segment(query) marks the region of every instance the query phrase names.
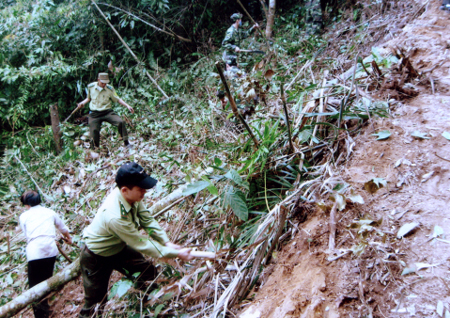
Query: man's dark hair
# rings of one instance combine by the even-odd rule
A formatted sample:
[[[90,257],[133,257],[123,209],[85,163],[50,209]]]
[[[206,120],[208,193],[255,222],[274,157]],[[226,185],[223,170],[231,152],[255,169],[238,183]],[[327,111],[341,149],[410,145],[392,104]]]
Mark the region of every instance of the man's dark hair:
[[[24,192],[21,197],[20,199],[22,204],[24,205],[28,205],[32,207],[33,207],[40,204],[41,202],[41,198],[38,192],[31,190],[27,190],[29,191]]]

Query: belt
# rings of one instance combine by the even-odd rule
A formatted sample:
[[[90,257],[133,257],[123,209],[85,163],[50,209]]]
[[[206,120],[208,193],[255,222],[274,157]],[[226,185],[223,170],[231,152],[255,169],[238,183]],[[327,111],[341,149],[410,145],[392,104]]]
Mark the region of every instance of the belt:
[[[88,248],[86,244],[85,244],[84,248],[87,253],[88,253],[92,256],[96,257],[101,256],[96,254]]]

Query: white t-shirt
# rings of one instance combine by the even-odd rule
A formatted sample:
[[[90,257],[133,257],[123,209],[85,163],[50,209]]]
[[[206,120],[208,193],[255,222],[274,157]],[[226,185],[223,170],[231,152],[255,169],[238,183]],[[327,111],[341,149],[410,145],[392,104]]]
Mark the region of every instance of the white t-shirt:
[[[55,241],[56,236],[55,225],[61,233],[68,232],[68,228],[53,210],[38,205],[33,207],[21,214],[19,219],[21,227],[27,240],[27,245],[26,252],[28,261],[52,257],[56,256],[58,253],[57,247]]]

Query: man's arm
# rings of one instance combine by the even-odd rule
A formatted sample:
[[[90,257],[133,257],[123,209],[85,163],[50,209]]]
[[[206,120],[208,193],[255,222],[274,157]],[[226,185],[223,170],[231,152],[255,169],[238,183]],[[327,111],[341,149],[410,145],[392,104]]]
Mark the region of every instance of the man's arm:
[[[77,104],[78,105],[76,106],[81,108],[85,106],[85,104],[86,104],[92,100],[88,97],[86,99],[81,102]]]
[[[125,107],[127,107],[130,112],[133,113],[134,113],[134,109],[124,101],[120,98],[118,99],[118,103]]]
[[[148,237],[141,235],[134,225],[130,221],[122,219],[116,218],[112,218],[108,223],[108,230],[119,238],[129,246],[137,251],[150,256],[157,258],[174,258],[179,256],[182,251],[166,246],[155,240],[148,239]]]

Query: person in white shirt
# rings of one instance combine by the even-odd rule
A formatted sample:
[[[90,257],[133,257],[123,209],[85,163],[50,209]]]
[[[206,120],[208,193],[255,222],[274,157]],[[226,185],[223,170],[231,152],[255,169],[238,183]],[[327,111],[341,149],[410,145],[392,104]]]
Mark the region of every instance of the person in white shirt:
[[[55,225],[65,238],[68,243],[72,245],[72,239],[70,235],[69,230],[57,214],[52,210],[44,207],[40,205],[41,201],[40,195],[35,191],[30,190],[23,193],[20,199],[26,210],[19,218],[20,226],[25,235],[27,242],[26,252],[28,264],[28,280],[30,288],[51,277],[52,276],[55,262],[58,252],[55,240],[56,236]],[[47,300],[43,300],[39,303],[33,305],[34,314],[36,318],[47,318],[50,314],[49,306]]]

